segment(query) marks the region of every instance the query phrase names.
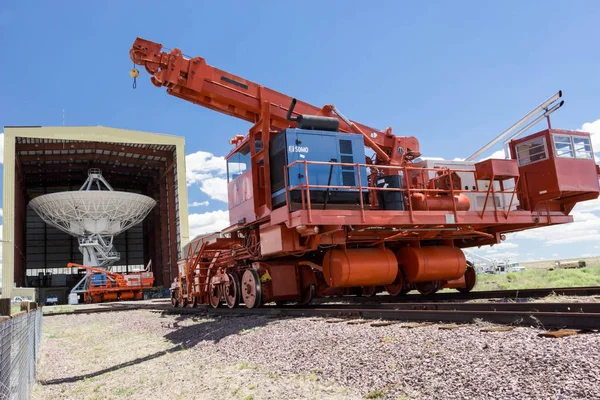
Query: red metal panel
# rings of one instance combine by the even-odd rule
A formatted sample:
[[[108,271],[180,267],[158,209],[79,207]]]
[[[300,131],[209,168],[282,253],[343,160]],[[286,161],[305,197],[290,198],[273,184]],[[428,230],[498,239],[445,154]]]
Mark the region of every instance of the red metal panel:
[[[294,297],[299,295],[297,277],[295,264],[291,263],[278,263],[275,265],[271,265],[271,263],[260,263],[263,265],[268,265],[268,270],[272,280],[272,291],[273,297]]]
[[[229,215],[230,224],[235,224],[242,220],[246,223],[254,221],[256,217],[254,210],[253,192],[252,171],[249,169],[228,183],[228,193]]]
[[[477,178],[483,180],[489,180],[493,178],[497,180],[504,180],[519,177],[518,161],[514,160],[489,159],[475,164]]]
[[[260,235],[261,255],[267,255],[274,254],[285,251],[289,252],[292,251],[297,250],[298,236],[295,232],[282,225],[274,225],[260,229]]]

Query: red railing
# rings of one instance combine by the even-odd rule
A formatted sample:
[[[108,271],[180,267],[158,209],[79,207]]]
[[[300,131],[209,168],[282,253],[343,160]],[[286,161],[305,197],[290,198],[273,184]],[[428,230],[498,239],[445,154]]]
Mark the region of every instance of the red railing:
[[[485,193],[486,195],[480,218],[484,217],[489,200],[492,194],[493,210],[496,220],[498,219],[499,206],[496,202],[496,195],[512,195],[509,205],[506,209],[502,208],[505,219],[509,216],[517,191],[519,177],[514,178],[514,187],[506,191],[502,180],[498,180],[501,190],[494,189],[494,176],[489,181],[487,190],[480,190],[475,170],[440,168],[426,168],[406,166],[387,166],[355,163],[325,162],[299,160],[285,166],[284,176],[286,203],[289,212],[293,211],[289,195],[292,190],[301,190],[301,207],[308,212],[309,222],[312,222],[312,207],[310,189],[341,189],[360,192],[359,203],[361,214],[361,220],[365,222],[365,212],[372,211],[384,211],[379,209],[370,208],[366,211],[362,194],[365,189],[371,193],[380,191],[401,192],[407,196],[408,209],[404,211],[409,213],[411,222],[414,222],[414,212],[420,210],[413,210],[411,193],[420,193],[437,195],[445,194],[451,197],[453,206],[454,222],[458,223],[458,213],[455,195],[466,193],[470,194]],[[354,186],[322,185],[310,184],[308,165],[320,165],[346,167],[355,167],[358,184]],[[449,179],[450,189],[413,188],[411,180],[415,172],[422,175],[422,181],[425,186],[430,180],[429,171],[451,174],[452,172],[472,174],[475,185],[475,190],[454,188],[451,175]],[[394,170],[398,173],[403,172],[403,188],[398,188],[363,186],[361,180],[361,168],[366,168],[378,170]],[[288,173],[290,168],[297,165],[303,165],[304,172],[303,183],[289,187]],[[425,203],[428,207],[428,196],[425,196]]]

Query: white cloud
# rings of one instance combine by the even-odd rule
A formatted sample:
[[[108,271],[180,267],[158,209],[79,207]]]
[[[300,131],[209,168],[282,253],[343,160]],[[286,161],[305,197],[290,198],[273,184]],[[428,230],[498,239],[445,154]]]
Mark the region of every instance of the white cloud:
[[[4,133],[0,133],[0,163],[3,164],[4,148]]]
[[[228,211],[218,210],[216,211],[208,212],[200,214],[190,214],[188,217],[190,239],[200,234],[217,232],[229,226],[229,218]]]
[[[225,178],[217,177],[207,177],[200,182],[199,185],[201,191],[207,194],[210,198],[221,201],[226,202],[228,201],[227,188],[227,181]]]
[[[188,208],[196,207],[207,206],[209,205],[209,201],[203,201],[201,202],[193,202],[189,204],[188,203]],[[1,211],[0,214],[1,216]]]
[[[3,217],[3,210],[4,209],[0,208],[0,217]]]
[[[208,152],[198,151],[186,156],[186,179],[187,185],[197,184],[202,192],[206,194],[212,199],[227,202],[226,162],[224,157],[215,156]]]
[[[481,161],[489,159],[505,159],[505,154],[503,148],[502,150],[498,150],[494,152],[489,156],[482,159],[481,160]]]
[[[600,152],[600,119],[593,122],[584,123],[579,131],[589,132],[591,136],[592,146],[595,152],[598,153]]]
[[[572,214],[575,222],[571,223],[533,229],[515,233],[514,236],[519,239],[530,239],[542,241],[547,246],[559,244],[593,242],[600,242],[600,216],[590,212],[586,212],[574,211]]]
[[[591,212],[600,211],[600,199],[590,200],[578,203],[577,204],[574,208],[575,213],[576,212]]]

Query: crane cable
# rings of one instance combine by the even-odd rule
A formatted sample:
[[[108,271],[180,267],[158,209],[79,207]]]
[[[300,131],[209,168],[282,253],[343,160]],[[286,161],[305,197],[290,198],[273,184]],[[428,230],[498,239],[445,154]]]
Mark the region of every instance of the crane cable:
[[[133,89],[135,89],[137,85],[136,80],[136,79],[139,75],[139,71],[136,68],[134,62],[133,67],[130,71],[130,75],[132,79],[133,77]]]

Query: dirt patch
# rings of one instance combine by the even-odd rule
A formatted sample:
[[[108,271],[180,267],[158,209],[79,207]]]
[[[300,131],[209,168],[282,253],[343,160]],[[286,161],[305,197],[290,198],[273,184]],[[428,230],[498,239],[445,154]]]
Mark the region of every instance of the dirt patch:
[[[481,332],[482,326],[477,324],[441,329],[439,324],[406,329],[402,323],[376,327],[369,324],[327,323],[326,319],[245,317],[212,318],[164,315],[148,311],[128,311],[115,313],[45,317],[41,359],[35,395],[41,399],[71,398],[84,399],[124,398],[207,399],[341,399],[373,398],[390,399],[463,399],[467,398],[570,399],[600,398],[600,353],[597,334],[576,335],[557,339],[539,338],[537,329],[519,328],[504,332]]]

